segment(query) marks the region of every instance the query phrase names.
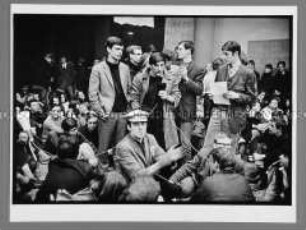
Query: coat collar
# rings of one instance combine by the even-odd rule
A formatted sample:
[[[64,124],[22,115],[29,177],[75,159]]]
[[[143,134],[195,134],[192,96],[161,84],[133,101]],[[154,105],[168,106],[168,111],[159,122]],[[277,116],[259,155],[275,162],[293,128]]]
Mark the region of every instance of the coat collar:
[[[126,84],[127,78],[126,80],[125,72],[123,68],[123,65],[120,61],[118,65],[120,78],[123,90],[125,94],[126,95],[127,95],[127,91],[126,87],[124,87]],[[102,63],[102,67],[105,71],[106,74],[105,74],[108,80],[113,88],[114,90],[114,84],[110,69],[106,61],[103,61]]]
[[[133,147],[138,149],[134,149],[134,154],[137,155],[144,165],[149,166],[150,161],[151,163],[150,154],[150,145],[148,135],[145,135],[144,139],[143,139],[141,144],[139,141],[134,138],[129,134],[129,138],[136,144],[132,145],[135,146]],[[142,146],[143,144],[143,148]]]

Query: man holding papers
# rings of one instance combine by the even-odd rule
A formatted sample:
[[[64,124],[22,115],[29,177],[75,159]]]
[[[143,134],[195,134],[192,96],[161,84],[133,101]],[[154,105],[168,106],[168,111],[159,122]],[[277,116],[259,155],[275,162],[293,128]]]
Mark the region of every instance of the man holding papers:
[[[207,155],[212,149],[215,135],[221,131],[227,133],[233,140],[232,144],[235,149],[238,137],[246,122],[246,105],[251,103],[255,98],[256,93],[255,86],[255,74],[245,66],[241,64],[240,56],[241,52],[241,45],[234,41],[227,41],[222,47],[223,54],[226,61],[226,65],[220,67],[217,73],[215,81],[211,87],[211,91],[214,103],[203,148],[200,150],[199,154]]]

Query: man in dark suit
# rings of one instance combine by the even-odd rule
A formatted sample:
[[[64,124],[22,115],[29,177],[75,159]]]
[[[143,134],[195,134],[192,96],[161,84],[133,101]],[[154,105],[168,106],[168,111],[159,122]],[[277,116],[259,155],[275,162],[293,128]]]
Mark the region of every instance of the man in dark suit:
[[[54,88],[55,79],[56,75],[56,66],[54,62],[54,58],[53,54],[48,52],[43,57],[38,63],[37,67],[35,70],[35,79],[32,86],[32,90],[35,90],[40,91],[42,100],[45,100],[46,95],[49,88],[50,87]]]
[[[194,43],[191,41],[181,41],[178,45],[177,50],[178,58],[181,62],[180,66],[181,74],[181,81],[179,85],[180,90],[182,95],[180,103],[178,107],[178,118],[180,129],[180,134],[181,142],[183,146],[187,150],[186,153],[185,160],[189,160],[192,158],[191,151],[191,135],[194,122],[197,117],[202,118],[204,117],[203,106],[197,106],[197,97],[201,96],[203,91],[203,80],[205,73],[204,68],[201,68],[194,63],[192,56],[194,52]]]
[[[277,64],[277,70],[275,74],[275,89],[279,91],[281,94],[283,100],[290,99],[291,101],[292,84],[292,80],[288,69],[286,69],[286,62],[284,61],[279,61]]]
[[[120,61],[123,53],[123,44],[120,38],[116,37],[109,37],[106,42],[107,59],[93,66],[89,83],[89,98],[92,107],[99,117],[98,132],[99,130],[99,152],[101,153],[105,152],[110,148],[117,144],[126,134],[126,120],[124,116],[128,108],[129,100],[129,89],[131,84],[130,71],[128,66]]]
[[[258,93],[261,89],[260,88],[260,82],[259,84],[260,80],[260,73],[256,70],[255,65],[255,61],[253,60],[249,60],[248,63],[248,65],[247,65],[250,69],[254,71],[256,78],[256,89]]]
[[[60,89],[69,94],[69,99],[73,99],[74,97],[74,93],[76,81],[76,72],[72,63],[68,61],[66,56],[62,56],[60,59],[60,64],[58,68],[58,80],[57,78],[58,88]]]

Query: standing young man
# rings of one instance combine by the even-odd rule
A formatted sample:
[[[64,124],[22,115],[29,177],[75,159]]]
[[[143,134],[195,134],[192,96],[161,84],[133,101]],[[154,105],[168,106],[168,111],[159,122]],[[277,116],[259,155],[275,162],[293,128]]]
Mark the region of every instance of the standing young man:
[[[179,111],[178,118],[179,122],[181,143],[186,150],[185,160],[189,160],[192,158],[191,153],[191,135],[194,122],[197,117],[204,117],[203,106],[197,106],[197,96],[201,96],[203,91],[203,79],[205,74],[205,70],[196,65],[193,59],[194,47],[194,43],[191,41],[182,41],[178,44],[177,51],[178,58],[181,62],[180,67],[181,77],[181,81],[179,85],[179,88],[181,92],[181,99],[180,103],[178,107]]]
[[[222,131],[228,134],[233,139],[232,146],[236,148],[238,137],[246,123],[246,106],[254,100],[256,96],[255,81],[256,77],[253,71],[241,64],[240,56],[241,52],[241,46],[235,41],[227,41],[222,47],[222,51],[226,61],[226,65],[222,66],[218,71],[216,77],[216,82],[227,82],[228,91],[223,96],[224,98],[229,99],[230,105],[215,104],[212,111],[203,147],[199,153],[205,155],[211,151],[213,147],[215,135],[219,132]]]
[[[133,81],[134,77],[139,73],[142,71],[143,65],[143,54],[141,46],[136,45],[132,45],[128,47],[127,47],[126,51],[128,56],[128,61],[127,63],[130,69],[131,81]]]
[[[101,153],[112,147],[120,141],[126,135],[126,119],[123,117],[127,110],[129,97],[128,95],[130,84],[130,72],[128,66],[124,64],[120,61],[123,53],[123,44],[120,38],[116,37],[109,37],[106,42],[107,59],[95,65],[92,70],[89,83],[89,99],[94,111],[98,114],[99,120],[98,128],[99,134],[99,152]]]

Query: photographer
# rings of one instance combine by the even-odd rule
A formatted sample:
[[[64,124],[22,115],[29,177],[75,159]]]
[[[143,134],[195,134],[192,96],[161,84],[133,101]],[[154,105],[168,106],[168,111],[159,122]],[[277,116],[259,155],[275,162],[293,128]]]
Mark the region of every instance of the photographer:
[[[150,115],[148,121],[148,132],[154,135],[157,141],[160,146],[167,149],[172,146],[178,144],[178,137],[174,119],[174,115],[173,111],[180,101],[181,95],[178,87],[179,79],[174,71],[168,72],[167,73],[165,56],[159,52],[154,52],[149,59],[150,68],[146,72],[136,75],[133,81],[131,92],[131,105],[132,109],[140,109],[149,112]]]

